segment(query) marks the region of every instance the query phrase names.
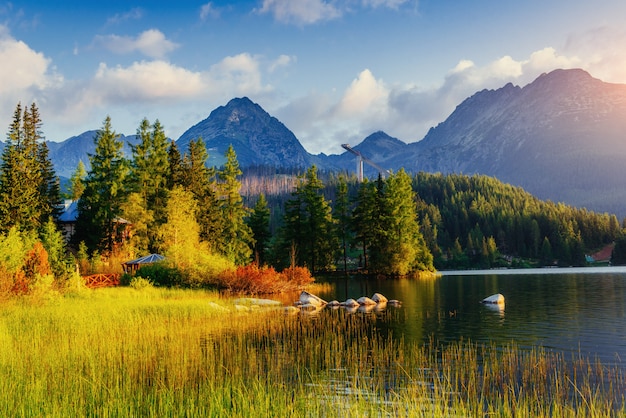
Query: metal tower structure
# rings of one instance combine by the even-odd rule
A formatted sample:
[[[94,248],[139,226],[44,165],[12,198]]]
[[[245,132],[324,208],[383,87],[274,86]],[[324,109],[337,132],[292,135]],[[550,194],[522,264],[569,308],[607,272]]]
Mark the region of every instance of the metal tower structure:
[[[390,173],[390,171],[383,168],[371,160],[367,158],[361,153],[355,149],[351,148],[349,144],[342,144],[341,146],[348,151],[356,156],[356,170],[358,181],[362,182],[364,177],[363,174],[363,164],[364,162],[373,167],[377,169],[380,174],[384,177],[386,175]]]

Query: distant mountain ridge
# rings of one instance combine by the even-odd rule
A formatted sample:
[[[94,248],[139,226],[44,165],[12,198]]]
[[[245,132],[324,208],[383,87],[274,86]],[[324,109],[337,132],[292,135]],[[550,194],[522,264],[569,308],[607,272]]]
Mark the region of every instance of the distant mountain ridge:
[[[210,113],[209,117],[190,128],[175,142],[181,152],[186,150],[190,141],[199,138],[203,139],[209,151],[209,161],[210,165],[220,166],[225,162],[224,155],[230,144],[235,148],[240,166],[264,165],[282,167],[308,167],[317,159],[307,152],[292,132],[276,118],[271,116],[257,104],[246,97],[232,99],[227,105],[218,107]]]
[[[538,197],[626,217],[626,188],[623,184],[626,174],[626,85],[606,83],[579,69],[553,71],[540,76],[530,84],[520,87],[509,83],[498,89],[479,91],[459,104],[447,119],[429,130],[423,140],[408,144],[383,132],[376,132],[351,147],[383,167],[398,170],[489,175],[525,189]],[[181,153],[186,152],[190,140],[202,137],[208,149],[211,165],[220,166],[224,161],[224,153],[230,144],[234,146],[241,167],[265,165],[287,168],[306,168],[313,164],[327,170],[355,170],[355,156],[347,152],[337,155],[313,155],[307,152],[293,133],[281,122],[264,111],[259,105],[245,97],[234,99],[212,111],[209,116],[187,130],[176,142]],[[94,153],[93,141],[96,131],[89,131],[60,143],[49,142],[50,156],[59,176],[70,177],[81,158],[88,166],[87,153]],[[375,177],[377,172],[366,166],[366,176]],[[135,135],[121,138],[126,142],[136,140]],[[130,158],[130,148],[126,145],[126,153]]]

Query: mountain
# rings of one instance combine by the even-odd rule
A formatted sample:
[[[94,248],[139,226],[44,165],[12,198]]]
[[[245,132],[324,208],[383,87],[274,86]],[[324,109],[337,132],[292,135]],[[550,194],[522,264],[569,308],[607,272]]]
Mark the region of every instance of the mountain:
[[[469,174],[477,173],[493,176],[504,182],[520,186],[540,198],[563,202],[580,207],[626,215],[626,188],[623,183],[626,178],[626,85],[606,83],[592,77],[582,69],[558,70],[542,75],[523,88],[508,84],[498,90],[484,90],[463,101],[445,121],[430,130],[422,141],[408,145],[406,149],[384,161],[393,168],[404,167],[409,171],[450,172]]]
[[[431,129],[421,141],[408,144],[383,132],[375,132],[358,144],[350,144],[352,148],[386,169],[398,170],[489,175],[523,188],[538,197],[603,212],[626,216],[626,188],[623,183],[626,178],[626,85],[606,83],[579,69],[553,71],[540,76],[530,84],[520,87],[509,83],[498,89],[479,91],[459,104],[447,119]],[[186,131],[176,142],[182,154],[186,151],[190,140],[202,137],[207,147],[211,165],[220,166],[224,161],[224,154],[229,145],[233,144],[241,166],[272,165],[283,168],[304,168],[314,164],[325,169],[355,170],[355,156],[347,151],[339,155],[310,155],[290,130],[255,103],[245,97],[234,99],[212,111],[208,117]],[[96,150],[93,141],[96,131],[89,131],[60,143],[48,142],[51,159],[60,177],[70,177],[81,158],[89,169],[88,154]],[[376,177],[376,171],[365,164],[365,175]],[[124,143],[136,141],[136,136],[122,136]],[[130,148],[126,144],[124,153],[130,158]]]
[[[379,131],[370,135],[357,145],[350,147],[369,159],[376,162],[386,161],[395,157],[407,149],[407,144],[399,139],[390,136],[384,132]],[[342,169],[352,171],[356,170],[356,157],[351,153],[347,151],[339,155],[319,156],[323,158],[323,166],[338,169]],[[364,163],[364,176],[373,178],[377,176],[377,170]],[[387,168],[384,163],[382,168]]]
[[[94,140],[98,131],[96,130],[90,130],[61,142],[56,142],[48,141],[47,143],[49,150],[49,157],[52,162],[56,172],[60,177],[67,178],[71,177],[78,165],[78,161],[82,160],[87,171],[90,169],[90,163],[88,155],[95,153],[95,144]],[[129,158],[133,155],[129,144],[136,144],[140,141],[136,135],[125,136],[120,134],[119,140],[123,141],[124,145],[123,150],[124,155]]]
[[[230,144],[235,149],[240,166],[263,165],[268,165],[280,167],[308,167],[319,160],[307,152],[292,132],[276,118],[271,116],[257,104],[245,97],[232,99],[227,105],[218,107],[210,113],[209,117],[190,128],[176,141],[179,150],[182,154],[187,151],[189,142],[198,138],[203,138],[209,153],[209,165],[221,166],[225,161],[224,155]]]

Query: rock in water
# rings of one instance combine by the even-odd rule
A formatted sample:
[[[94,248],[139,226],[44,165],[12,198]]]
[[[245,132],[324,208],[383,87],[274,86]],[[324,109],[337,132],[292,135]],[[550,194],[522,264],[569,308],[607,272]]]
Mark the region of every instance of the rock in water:
[[[505,299],[503,295],[498,293],[490,296],[482,300],[481,303],[488,304],[504,305],[505,301]]]
[[[368,297],[361,297],[356,301],[360,304],[359,305],[365,306],[376,305],[376,302]]]
[[[299,302],[303,305],[312,305],[317,307],[326,305],[328,303],[327,302],[317,296],[310,293],[306,291],[302,291],[299,298]]]
[[[388,299],[383,295],[379,293],[375,293],[372,297],[371,299],[375,302],[378,303],[383,303],[388,302]]]

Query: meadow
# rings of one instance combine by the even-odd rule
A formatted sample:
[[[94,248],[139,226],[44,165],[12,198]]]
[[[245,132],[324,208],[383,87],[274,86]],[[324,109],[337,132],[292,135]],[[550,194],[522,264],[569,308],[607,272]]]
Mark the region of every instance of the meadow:
[[[407,344],[401,336],[379,330],[380,321],[393,321],[403,311],[389,309],[377,314],[351,314],[342,309],[326,309],[314,315],[301,313],[291,314],[277,307],[236,306],[236,299],[212,291],[169,289],[145,286],[83,290],[51,298],[7,300],[0,305],[0,416],[23,417],[39,416],[54,417],[81,416],[115,417],[142,416],[270,417],[419,416],[507,416],[597,417],[625,415],[624,396],[626,381],[622,369],[605,366],[592,359],[570,358],[540,349],[526,351],[514,346],[479,345],[466,341],[443,345],[435,341],[419,346]]]

